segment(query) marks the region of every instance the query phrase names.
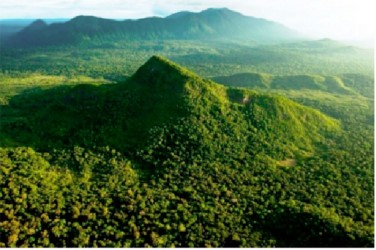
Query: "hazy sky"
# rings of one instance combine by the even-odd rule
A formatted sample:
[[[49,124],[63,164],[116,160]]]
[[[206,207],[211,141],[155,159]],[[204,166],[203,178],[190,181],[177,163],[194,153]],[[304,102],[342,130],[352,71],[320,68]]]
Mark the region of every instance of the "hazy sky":
[[[153,0],[32,0],[0,0],[0,18],[70,18],[79,15],[91,15],[109,18],[119,18],[123,19],[153,16],[165,16],[178,11],[184,10],[199,11],[211,7],[226,7],[240,12],[247,15],[264,18],[282,23],[289,27],[317,38],[329,37],[337,39],[354,40],[371,39],[375,31],[376,15],[375,0]]]

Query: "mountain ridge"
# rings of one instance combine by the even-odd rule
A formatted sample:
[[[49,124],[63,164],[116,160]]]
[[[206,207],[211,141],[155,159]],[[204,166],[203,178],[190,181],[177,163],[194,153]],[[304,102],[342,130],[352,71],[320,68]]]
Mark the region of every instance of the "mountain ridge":
[[[296,41],[302,38],[301,35],[278,23],[259,18],[245,16],[240,13],[227,9],[215,9],[211,8],[197,13],[189,12],[180,12],[169,16],[165,18],[153,17],[131,20],[118,21],[91,16],[78,16],[64,23],[52,24],[31,34],[25,32],[28,28],[22,30],[9,39],[7,45],[11,47],[31,47],[78,44],[87,41],[98,39],[111,41],[114,37],[121,40],[167,40],[171,39],[184,40],[213,40],[234,41],[238,40],[249,41],[253,41],[263,43],[269,43],[285,41]]]
[[[337,76],[307,75],[286,75],[280,76],[261,73],[241,73],[227,76],[220,76],[212,78],[212,80],[230,87],[241,87],[253,89],[278,90],[276,89],[285,90],[315,90],[338,94],[353,95],[358,95],[357,91],[345,85],[344,81],[341,77]]]

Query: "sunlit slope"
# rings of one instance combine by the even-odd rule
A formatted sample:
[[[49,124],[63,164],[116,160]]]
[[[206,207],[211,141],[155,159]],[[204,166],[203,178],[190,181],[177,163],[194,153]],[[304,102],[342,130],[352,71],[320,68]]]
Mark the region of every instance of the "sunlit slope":
[[[328,92],[333,94],[354,95],[359,95],[359,94],[371,97],[373,93],[367,92],[373,90],[373,82],[371,78],[365,75],[357,74],[345,74],[341,76],[302,75],[277,76],[261,73],[244,73],[227,76],[222,76],[211,78],[215,81],[224,85],[234,87],[241,87],[254,89],[275,90],[311,90]]]
[[[154,56],[149,60],[126,82],[119,84],[99,86],[86,85],[59,88],[17,96],[10,101],[10,107],[14,110],[18,110],[18,117],[2,125],[8,136],[15,145],[29,143],[37,148],[48,148],[78,145],[87,147],[108,146],[124,151],[140,150],[152,154],[161,154],[156,158],[164,160],[173,156],[181,160],[188,160],[197,157],[214,158],[227,154],[231,157],[242,158],[251,155],[263,154],[277,159],[315,152],[315,146],[328,135],[340,130],[338,122],[313,109],[301,105],[282,97],[258,93],[251,90],[226,88],[209,80],[205,80],[184,68],[164,58]]]

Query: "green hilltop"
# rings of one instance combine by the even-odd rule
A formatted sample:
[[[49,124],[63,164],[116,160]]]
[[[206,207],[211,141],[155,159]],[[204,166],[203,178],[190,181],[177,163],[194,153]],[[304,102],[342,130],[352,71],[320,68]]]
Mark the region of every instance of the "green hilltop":
[[[214,159],[227,152],[236,157],[261,153],[275,159],[282,160],[287,157],[314,152],[315,144],[324,139],[323,135],[340,130],[339,123],[316,110],[300,105],[282,97],[258,93],[250,90],[227,88],[200,77],[186,69],[162,57],[152,56],[128,81],[118,84],[99,86],[82,85],[74,87],[63,87],[40,93],[21,96],[11,101],[10,105],[20,112],[26,127],[19,131],[13,123],[7,124],[4,129],[14,136],[14,143],[28,143],[29,137],[31,146],[44,149],[58,146],[63,147],[77,145],[88,147],[95,145],[110,146],[118,150],[131,151],[157,147],[151,151],[160,153],[171,147],[178,154],[184,155],[187,150],[192,150],[191,155],[203,154]],[[158,144],[157,138],[164,140],[164,144]],[[160,146],[167,147],[161,150]]]
[[[283,97],[254,90],[227,87],[201,77],[183,67],[160,56],[153,56],[128,79],[119,83],[68,85],[45,89],[32,88],[5,101],[1,106],[2,118],[0,125],[0,247],[308,247],[370,247],[374,245],[373,184],[372,156],[373,146],[361,139],[370,137],[368,128],[345,130],[343,123],[316,110]],[[266,74],[258,79],[269,79]]]

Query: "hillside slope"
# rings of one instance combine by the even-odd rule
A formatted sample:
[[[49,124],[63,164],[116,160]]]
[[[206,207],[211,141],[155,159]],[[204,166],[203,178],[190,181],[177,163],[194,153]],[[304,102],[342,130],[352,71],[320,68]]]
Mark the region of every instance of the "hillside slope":
[[[270,89],[277,90],[275,89],[288,90],[317,90],[337,94],[353,95],[362,94],[370,95],[359,89],[366,87],[364,85],[368,84],[368,87],[372,87],[372,84],[369,84],[370,78],[364,75],[345,75],[341,77],[335,76],[307,75],[298,75],[276,76],[260,73],[242,73],[228,76],[220,76],[212,78],[213,80],[226,86],[235,87],[241,87],[253,89]],[[354,84],[354,80],[358,83]],[[345,85],[349,83],[349,87]],[[356,81],[354,77],[357,77]]]
[[[188,151],[193,150],[188,155],[192,159],[198,155],[213,158],[226,152],[232,156],[265,154],[273,158],[283,159],[285,157],[314,152],[315,144],[324,139],[325,135],[340,130],[337,122],[315,110],[300,105],[285,98],[257,93],[252,91],[227,88],[200,77],[180,66],[160,57],[153,57],[128,80],[120,84],[101,86],[85,85],[54,89],[45,92],[20,96],[10,101],[10,105],[24,116],[24,127],[17,129],[17,124],[7,124],[7,130],[17,145],[18,138],[25,144],[29,139],[36,148],[63,147],[69,145],[78,145],[89,147],[96,145],[109,146],[124,151],[147,150],[159,153],[170,148],[183,159],[187,158]],[[160,150],[160,146],[166,147]]]

